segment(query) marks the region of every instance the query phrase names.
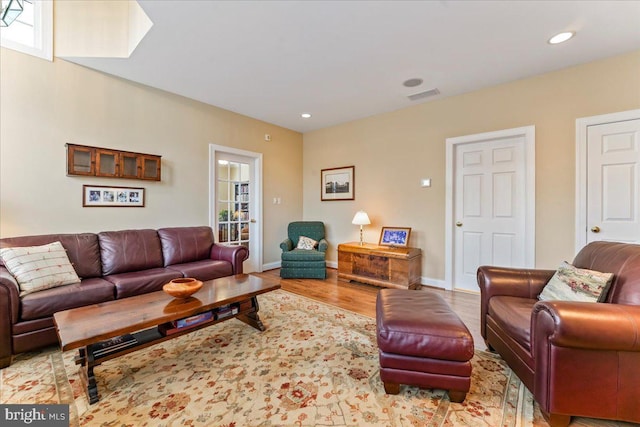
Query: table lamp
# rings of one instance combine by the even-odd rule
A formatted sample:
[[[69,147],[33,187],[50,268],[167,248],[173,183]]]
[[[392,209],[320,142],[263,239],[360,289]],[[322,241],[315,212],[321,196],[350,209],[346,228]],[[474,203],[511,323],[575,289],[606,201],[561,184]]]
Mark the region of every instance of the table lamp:
[[[352,224],[359,225],[360,227],[360,246],[363,246],[363,225],[367,225],[371,224],[370,220],[366,212],[365,212],[361,210],[356,213],[352,221]]]

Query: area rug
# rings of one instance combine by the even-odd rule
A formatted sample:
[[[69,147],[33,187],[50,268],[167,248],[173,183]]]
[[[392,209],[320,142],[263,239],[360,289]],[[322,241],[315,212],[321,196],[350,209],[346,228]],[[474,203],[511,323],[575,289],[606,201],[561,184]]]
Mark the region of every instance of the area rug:
[[[378,358],[375,337],[375,320],[280,290],[259,296],[260,315],[268,330],[261,332],[235,319],[211,326],[181,337],[106,362],[95,369],[101,400],[89,406],[74,360],[75,351],[62,353],[54,348],[18,356],[10,367],[0,371],[0,403],[61,403],[70,404],[70,426],[209,426],[232,427],[261,426],[528,426],[546,425],[528,390],[498,356],[477,349],[473,361],[472,389],[462,404],[451,403],[445,391],[402,386],[400,395],[386,395],[378,374]],[[572,424],[608,426],[625,424],[578,419]]]

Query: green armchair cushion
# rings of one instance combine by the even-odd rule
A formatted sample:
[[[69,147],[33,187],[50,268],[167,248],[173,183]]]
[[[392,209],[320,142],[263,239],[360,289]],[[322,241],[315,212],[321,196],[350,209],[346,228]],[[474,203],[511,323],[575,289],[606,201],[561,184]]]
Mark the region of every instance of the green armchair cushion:
[[[325,253],[315,250],[311,250],[295,249],[290,251],[284,252],[281,257],[282,261],[325,261]]]

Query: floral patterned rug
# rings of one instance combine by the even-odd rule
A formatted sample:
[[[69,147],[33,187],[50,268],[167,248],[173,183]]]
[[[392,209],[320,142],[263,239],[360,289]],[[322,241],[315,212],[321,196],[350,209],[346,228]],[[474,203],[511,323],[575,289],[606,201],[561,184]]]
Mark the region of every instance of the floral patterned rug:
[[[95,369],[101,400],[89,406],[74,359],[75,351],[62,353],[54,348],[40,352],[18,355],[10,367],[0,371],[0,403],[69,403],[72,426],[212,426],[227,427],[272,426],[529,426],[546,425],[529,392],[499,357],[477,349],[474,358],[471,390],[463,404],[451,403],[444,391],[402,386],[400,395],[386,395],[378,374],[378,359],[375,335],[375,320],[314,301],[280,290],[259,296],[261,318],[268,330],[262,332],[234,319],[186,335],[106,362]],[[608,426],[624,424],[577,419],[572,425],[591,425]]]

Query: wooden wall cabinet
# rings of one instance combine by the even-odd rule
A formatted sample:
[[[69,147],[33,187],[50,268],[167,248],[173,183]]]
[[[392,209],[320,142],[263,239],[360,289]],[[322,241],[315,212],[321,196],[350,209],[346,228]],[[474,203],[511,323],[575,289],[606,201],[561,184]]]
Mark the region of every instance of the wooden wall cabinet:
[[[338,244],[338,279],[342,281],[355,281],[383,287],[406,289],[417,289],[421,287],[421,249],[417,248],[380,246],[366,243],[360,247],[359,242]]]
[[[77,175],[136,179],[161,181],[161,156],[155,155],[131,152],[71,144],[67,144],[67,175]]]

